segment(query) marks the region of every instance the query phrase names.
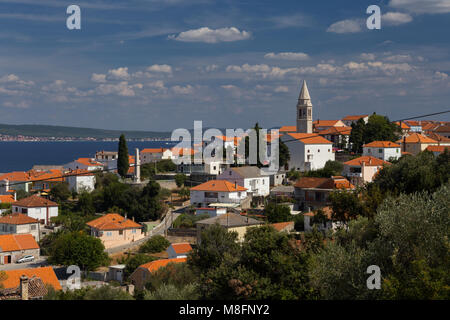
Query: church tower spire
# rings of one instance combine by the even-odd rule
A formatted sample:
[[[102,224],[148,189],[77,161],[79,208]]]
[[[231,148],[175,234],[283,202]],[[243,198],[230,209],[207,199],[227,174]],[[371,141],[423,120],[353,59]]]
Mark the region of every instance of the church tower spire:
[[[312,133],[312,105],[310,96],[307,85],[304,79],[297,105],[297,124],[296,128],[298,133]]]

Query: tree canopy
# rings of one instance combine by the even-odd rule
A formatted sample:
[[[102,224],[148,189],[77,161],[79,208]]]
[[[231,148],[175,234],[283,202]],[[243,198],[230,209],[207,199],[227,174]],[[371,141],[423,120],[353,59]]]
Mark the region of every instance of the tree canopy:
[[[129,167],[129,156],[127,144],[124,134],[122,134],[119,139],[117,166],[117,168],[118,172],[121,177],[125,177],[127,175]]]

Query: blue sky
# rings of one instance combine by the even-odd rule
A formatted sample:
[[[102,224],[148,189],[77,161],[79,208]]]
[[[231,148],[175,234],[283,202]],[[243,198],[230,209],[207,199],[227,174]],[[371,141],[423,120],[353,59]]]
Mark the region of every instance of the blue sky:
[[[295,108],[302,79],[307,80],[314,108],[314,119],[338,119],[350,114],[384,113],[392,119],[448,110],[450,105],[450,43],[448,33],[450,26],[450,0],[357,0],[278,1],[142,0],[120,1],[0,0],[0,123],[21,124],[49,124],[99,128],[168,131],[178,128],[193,128],[193,120],[203,120],[204,126],[221,128],[248,127],[258,121],[264,127],[295,124]],[[382,30],[368,30],[365,23],[367,6],[380,5],[382,16]],[[66,25],[66,7],[75,3],[81,7],[81,30],[67,30]],[[436,120],[450,120],[448,116],[440,116]]]

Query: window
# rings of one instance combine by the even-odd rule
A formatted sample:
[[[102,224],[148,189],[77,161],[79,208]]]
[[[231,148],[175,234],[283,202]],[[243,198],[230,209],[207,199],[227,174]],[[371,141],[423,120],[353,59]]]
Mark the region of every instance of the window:
[[[230,177],[232,175],[232,171],[230,169],[229,173]]]
[[[307,152],[310,153],[310,150],[308,148]]]
[[[112,236],[112,232],[107,232],[106,235],[107,236],[109,237]]]
[[[330,149],[328,149],[328,152],[330,152]]]
[[[379,149],[378,152],[381,153],[382,153],[382,149]]]
[[[123,235],[123,230],[119,230],[119,235]]]
[[[397,147],[396,152],[399,153],[399,149]]]
[[[320,153],[320,149],[318,149],[318,153]]]
[[[31,225],[30,228],[32,230],[36,230],[36,225]]]
[[[23,214],[27,214],[27,212],[28,212],[26,208],[22,208],[22,212]]]
[[[136,229],[133,229],[132,232],[134,235],[136,233]]]
[[[371,153],[371,149],[368,149],[368,153]]]

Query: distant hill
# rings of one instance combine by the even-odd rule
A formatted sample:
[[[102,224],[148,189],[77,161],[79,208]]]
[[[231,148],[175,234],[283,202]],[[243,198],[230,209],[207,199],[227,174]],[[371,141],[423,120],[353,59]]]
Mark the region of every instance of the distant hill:
[[[46,138],[50,137],[63,138],[67,138],[71,137],[76,138],[88,138],[90,137],[98,139],[118,138],[123,132],[127,139],[158,138],[170,138],[171,132],[140,131],[112,130],[85,128],[60,126],[40,125],[14,125],[0,124],[0,134],[15,136],[20,135]]]

